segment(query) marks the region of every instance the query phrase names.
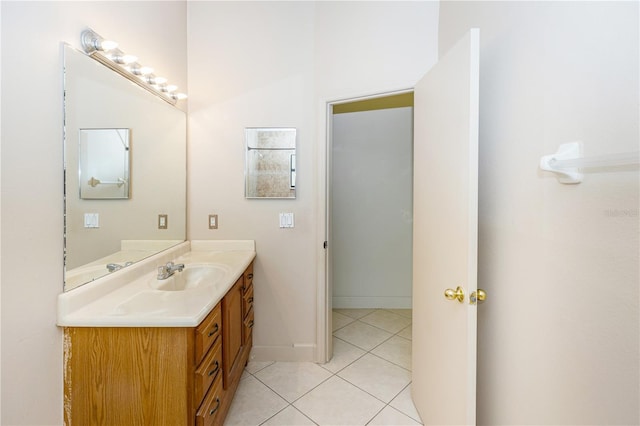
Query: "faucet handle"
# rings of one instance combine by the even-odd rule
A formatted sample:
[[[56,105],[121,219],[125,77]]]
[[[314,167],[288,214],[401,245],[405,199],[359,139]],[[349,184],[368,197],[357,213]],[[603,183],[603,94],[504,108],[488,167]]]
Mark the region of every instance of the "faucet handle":
[[[158,269],[157,279],[163,279],[167,278],[167,267],[165,266],[159,266]]]

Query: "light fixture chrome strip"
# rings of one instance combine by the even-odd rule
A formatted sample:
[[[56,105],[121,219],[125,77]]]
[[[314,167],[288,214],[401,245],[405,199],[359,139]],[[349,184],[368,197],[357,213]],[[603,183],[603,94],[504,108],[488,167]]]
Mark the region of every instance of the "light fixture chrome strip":
[[[170,104],[175,105],[178,100],[186,99],[186,95],[182,93],[176,93],[177,87],[173,85],[167,84],[167,79],[156,76],[151,68],[143,66],[137,62],[137,58],[131,55],[126,54],[118,48],[118,44],[113,41],[105,39],[88,27],[81,33],[81,45],[86,54],[143,88],[158,96]]]

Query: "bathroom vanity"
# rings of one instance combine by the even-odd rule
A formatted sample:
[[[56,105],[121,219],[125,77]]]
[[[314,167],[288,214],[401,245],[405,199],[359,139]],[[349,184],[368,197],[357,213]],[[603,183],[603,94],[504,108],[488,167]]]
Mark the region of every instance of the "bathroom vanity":
[[[250,354],[254,321],[253,298],[253,260],[255,256],[253,241],[191,241],[149,258],[117,277],[115,273],[108,278],[59,295],[58,325],[64,327],[65,358],[64,397],[65,424],[122,425],[126,424],[179,425],[222,425]],[[158,279],[157,268],[171,262],[185,265],[183,270],[165,279]]]

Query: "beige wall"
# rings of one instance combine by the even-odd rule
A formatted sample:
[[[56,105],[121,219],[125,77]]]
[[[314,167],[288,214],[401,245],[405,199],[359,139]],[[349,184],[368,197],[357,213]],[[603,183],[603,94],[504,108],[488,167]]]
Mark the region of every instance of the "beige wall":
[[[318,165],[324,149],[326,101],[411,87],[436,60],[438,2],[225,3],[221,2],[5,2],[0,3],[2,55],[2,191],[1,228],[2,424],[60,424],[62,419],[62,340],[55,323],[56,295],[62,291],[62,62],[60,40],[77,45],[78,34],[85,25],[113,38],[182,87],[186,87],[187,36],[189,41],[190,146],[189,151],[189,238],[249,238],[257,241],[256,290],[256,343],[261,354],[309,360],[316,340],[316,279],[321,273],[322,204],[324,185]],[[481,311],[479,401],[481,423],[638,423],[638,173],[592,174],[579,186],[566,187],[536,170],[539,156],[553,152],[559,144],[580,137],[590,154],[638,149],[638,3],[603,6],[597,3],[547,6],[444,2],[440,24],[442,52],[471,25],[481,26],[483,43],[481,143],[480,280],[490,298]],[[243,127],[289,125],[299,128],[299,198],[293,202],[243,199]],[[295,212],[296,229],[278,229],[278,212]],[[220,214],[220,229],[212,232],[205,227],[208,213]]]
[[[332,115],[331,150],[333,154],[331,164],[331,258],[332,266],[331,279],[333,308],[412,308],[412,290],[413,134],[413,107],[402,107],[336,114]]]
[[[411,87],[436,59],[438,2],[189,2],[189,115],[188,192],[190,239],[250,238],[256,240],[256,323],[253,354],[256,358],[313,360],[316,341],[317,278],[324,264],[322,245],[324,189],[319,162],[325,143],[325,114],[327,101]],[[254,126],[285,126],[298,128],[297,177],[297,200],[244,200],[243,180],[244,151],[243,128]],[[278,212],[294,212],[295,229],[279,229]],[[219,214],[219,230],[209,230],[206,223],[209,214]]]
[[[2,425],[58,425],[62,423],[62,336],[56,325],[56,295],[62,291],[63,176],[62,111],[62,40],[79,48],[79,35],[84,26],[90,26],[103,35],[117,40],[123,49],[137,55],[141,62],[162,71],[174,83],[186,89],[186,2],[1,2],[2,120],[1,138],[2,146],[1,171],[2,195],[1,324],[2,348],[1,387]]]
[[[639,335],[639,180],[637,171],[590,173],[579,186],[560,185],[555,178],[536,169],[540,156],[555,152],[559,144],[582,139],[587,156],[638,150],[639,130],[638,2],[596,3],[442,2],[439,39],[440,52],[445,52],[470,26],[481,28],[479,286],[487,290],[489,300],[479,309],[478,418],[479,424],[639,424]]]

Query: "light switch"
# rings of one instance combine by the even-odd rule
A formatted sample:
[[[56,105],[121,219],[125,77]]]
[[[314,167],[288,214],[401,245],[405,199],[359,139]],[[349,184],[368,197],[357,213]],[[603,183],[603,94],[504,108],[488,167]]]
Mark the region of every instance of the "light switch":
[[[218,215],[216,214],[213,214],[209,215],[209,229],[218,229]]]
[[[84,227],[87,228],[99,228],[99,214],[97,213],[85,213],[84,216]]]
[[[168,215],[166,214],[159,214],[158,217],[158,229],[168,229]]]
[[[279,217],[280,221],[280,228],[293,228],[294,226],[294,214],[292,213],[280,213]]]

